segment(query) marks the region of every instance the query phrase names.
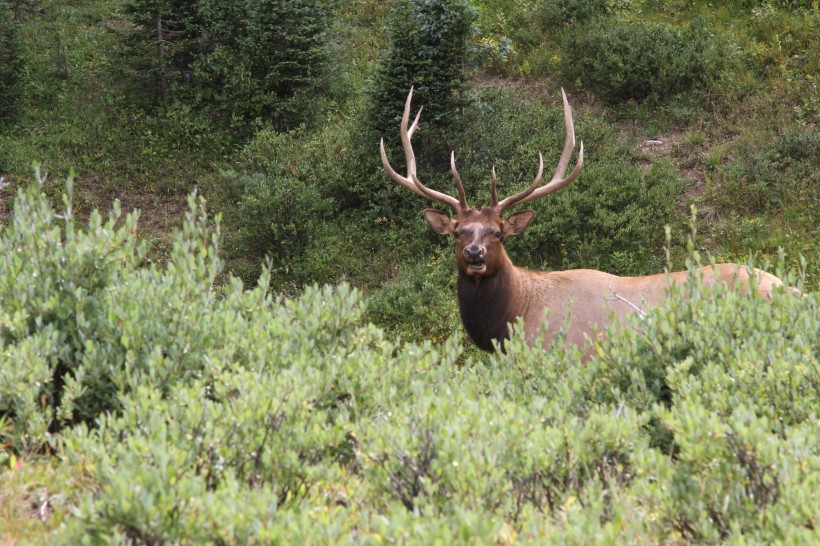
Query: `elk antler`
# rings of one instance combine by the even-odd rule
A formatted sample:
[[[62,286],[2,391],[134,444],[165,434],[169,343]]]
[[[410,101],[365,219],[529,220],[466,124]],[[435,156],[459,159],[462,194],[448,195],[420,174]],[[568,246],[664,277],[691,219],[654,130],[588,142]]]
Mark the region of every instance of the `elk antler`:
[[[575,142],[574,127],[571,110],[565,93],[562,87],[562,94],[566,133],[565,144],[559,162],[552,180],[543,186],[538,187],[543,173],[543,157],[539,152],[539,167],[538,172],[532,184],[526,189],[497,203],[495,174],[493,169],[491,191],[493,195],[493,206],[497,206],[500,212],[511,206],[518,205],[534,200],[562,188],[572,182],[578,175],[583,165],[583,141],[580,145],[578,161],[568,177],[563,178],[570,161]]]
[[[380,153],[383,166],[385,170],[393,180],[417,194],[450,207],[457,213],[468,208],[464,189],[455,167],[454,154],[451,154],[451,166],[459,194],[459,199],[426,187],[419,180],[417,176],[415,156],[412,148],[411,139],[418,126],[423,106],[419,110],[412,125],[408,130],[411,102],[413,91],[412,86],[406,100],[400,127],[400,134],[406,160],[407,170],[407,176],[402,176],[393,169],[389,162],[385,151],[383,137],[380,143]]]

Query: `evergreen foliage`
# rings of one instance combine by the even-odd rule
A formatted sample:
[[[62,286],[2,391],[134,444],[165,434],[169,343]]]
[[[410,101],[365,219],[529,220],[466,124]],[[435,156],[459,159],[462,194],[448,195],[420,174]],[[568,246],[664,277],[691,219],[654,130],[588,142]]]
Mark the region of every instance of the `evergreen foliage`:
[[[191,67],[199,50],[201,37],[205,29],[197,8],[197,0],[127,0],[122,7],[127,20],[134,26],[123,32],[122,37],[125,48],[124,55],[127,59],[124,69],[133,73],[133,84],[148,97],[148,104],[166,103],[170,101],[175,86],[191,79]]]
[[[477,15],[467,0],[398,0],[390,12],[388,33],[390,46],[386,56],[380,61],[370,93],[370,125],[380,133],[387,127],[398,127],[405,100],[411,85],[414,89],[414,105],[424,105],[424,119],[429,128],[427,134],[422,133],[418,138],[420,149],[424,143],[446,135],[448,130],[455,131],[456,121],[467,103],[466,84],[471,26]],[[391,136],[390,140],[398,140]]]
[[[330,22],[329,7],[324,0],[247,0],[237,5],[216,0],[201,0],[198,6],[209,36],[194,64],[194,77],[198,101],[213,106],[228,115],[239,115],[245,119],[270,118],[279,129],[290,129],[311,118],[319,92],[325,87],[329,58],[327,31]]]
[[[159,101],[179,100],[217,114],[226,121],[236,118],[241,121],[259,118],[269,119],[279,128],[292,128],[311,117],[312,101],[325,84],[328,55],[326,34],[330,20],[328,4],[321,0],[247,0],[237,3],[227,3],[208,0],[128,0],[124,11],[135,28],[123,35],[128,54],[135,54],[136,79]]]
[[[18,109],[21,92],[23,63],[22,48],[19,24],[13,13],[10,5],[5,1],[0,1],[0,121],[10,118]]]

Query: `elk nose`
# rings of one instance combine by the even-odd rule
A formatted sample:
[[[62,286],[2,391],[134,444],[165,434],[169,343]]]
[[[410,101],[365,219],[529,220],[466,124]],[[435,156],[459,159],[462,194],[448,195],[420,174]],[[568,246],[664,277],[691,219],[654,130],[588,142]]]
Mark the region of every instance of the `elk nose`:
[[[483,260],[485,252],[483,247],[473,244],[472,244],[464,249],[464,257],[469,261],[474,261]]]

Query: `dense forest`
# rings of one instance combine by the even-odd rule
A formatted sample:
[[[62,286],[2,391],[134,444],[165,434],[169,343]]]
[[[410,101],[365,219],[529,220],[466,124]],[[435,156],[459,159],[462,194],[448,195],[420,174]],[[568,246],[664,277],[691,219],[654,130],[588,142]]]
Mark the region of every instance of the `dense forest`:
[[[4,544],[816,544],[820,538],[820,109],[820,8],[814,0],[209,0],[0,0],[0,541]],[[584,350],[559,338],[546,350],[526,345],[519,322],[503,352],[482,353],[466,338],[459,319],[452,241],[431,232],[420,212],[431,203],[393,182],[381,166],[379,140],[398,171],[405,168],[398,125],[409,88],[424,112],[414,143],[420,176],[428,186],[454,195],[450,153],[454,151],[470,203],[489,203],[492,168],[504,196],[528,187],[542,152],[549,178],[565,141],[561,89],[567,93],[584,153],[584,170],[570,186],[529,204],[536,214],[529,230],[505,243],[514,263],[537,270],[596,269],[624,276],[688,269],[693,281],[671,289],[667,303],[611,327]],[[800,292],[776,290],[770,300],[698,283],[694,269],[712,262],[743,263],[771,271]]]

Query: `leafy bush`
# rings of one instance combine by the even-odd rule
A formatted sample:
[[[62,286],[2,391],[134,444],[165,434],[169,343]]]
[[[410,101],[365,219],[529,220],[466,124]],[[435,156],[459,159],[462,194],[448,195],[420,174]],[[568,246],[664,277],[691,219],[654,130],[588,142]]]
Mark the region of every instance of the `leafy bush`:
[[[315,282],[332,282],[361,270],[362,250],[366,249],[367,255],[389,251],[382,245],[384,230],[374,230],[383,214],[397,210],[403,219],[409,215],[407,208],[395,204],[405,197],[386,182],[378,157],[378,138],[363,138],[356,115],[359,110],[353,107],[352,112],[342,112],[328,118],[322,126],[314,129],[303,128],[285,134],[270,130],[259,131],[243,150],[234,170],[223,174],[224,200],[239,205],[227,215],[228,224],[235,226],[228,246],[231,257],[236,258],[248,272],[245,278],[257,278],[262,257],[269,255],[274,261],[273,281],[276,285],[297,288]]]
[[[597,18],[566,33],[561,48],[562,53],[561,62],[563,77],[595,93],[607,101],[614,102],[630,100],[661,100],[683,93],[707,89],[720,72],[722,53],[716,39],[700,21],[694,21],[684,30],[638,20],[633,21],[621,18]]]
[[[547,29],[557,29],[571,23],[582,23],[599,15],[608,13],[607,8],[611,1],[607,0],[548,0],[537,3],[536,14],[540,24]]]
[[[186,224],[175,238],[167,266],[140,268],[146,252],[136,236],[137,215],[131,214],[122,222],[117,204],[106,221],[94,211],[85,230],[76,225],[72,213],[70,180],[64,209],[58,216],[36,186],[18,193],[11,222],[0,238],[0,297],[3,303],[0,327],[4,361],[12,362],[19,357],[30,359],[31,367],[1,366],[0,411],[13,419],[12,446],[22,450],[39,450],[50,443],[50,434],[80,422],[92,422],[104,413],[120,408],[120,396],[144,383],[165,391],[176,382],[202,375],[199,365],[210,351],[235,350],[216,341],[214,330],[233,331],[239,324],[211,324],[207,330],[194,330],[196,324],[210,323],[211,312],[225,304],[215,294],[214,280],[223,271],[219,255],[218,231],[211,232],[204,212],[192,196]]]
[[[684,287],[671,289],[674,307],[655,309],[640,323],[640,333],[628,329],[608,341],[599,352],[600,373],[605,373],[608,392],[616,399],[626,396],[638,407],[648,408],[657,403],[669,404],[683,399],[694,400],[717,412],[726,412],[748,399],[766,399],[766,405],[758,407],[760,415],[787,423],[802,422],[816,409],[804,390],[819,387],[813,377],[816,371],[810,361],[806,366],[805,355],[818,355],[820,340],[816,324],[820,317],[810,300],[794,296],[785,288],[770,304],[738,293],[720,285],[706,290],[691,282]],[[778,370],[789,369],[789,374],[783,375]]]
[[[744,404],[734,406],[728,414],[712,411],[695,402],[686,401],[667,412],[661,412],[662,421],[672,432],[679,450],[676,455],[677,463],[672,470],[665,463],[658,466],[658,471],[669,472],[669,494],[656,496],[660,522],[685,540],[715,544],[748,536],[764,542],[773,542],[784,539],[799,543],[811,543],[816,537],[814,518],[809,507],[814,503],[815,471],[802,463],[808,459],[814,459],[817,453],[813,445],[816,432],[808,422],[790,428],[787,437],[773,431],[774,421],[758,416]]]
[[[328,115],[321,125],[314,128],[300,127],[294,131],[284,132],[266,129],[258,131],[241,152],[237,169],[244,173],[260,172],[268,177],[294,177],[307,186],[314,187],[326,198],[332,199],[342,210],[384,207],[378,201],[387,186],[382,178],[382,170],[378,152],[378,137],[361,126],[362,105],[354,103],[344,110]],[[241,193],[241,185],[234,187],[237,193]]]
[[[86,492],[45,543],[323,543],[392,541],[410,544],[451,543],[662,543],[672,540],[711,544],[747,541],[812,543],[817,531],[816,496],[820,458],[815,433],[819,410],[820,300],[778,289],[771,301],[693,282],[672,291],[666,304],[611,330],[594,344],[595,358],[583,362],[581,350],[559,338],[547,351],[526,345],[520,322],[504,353],[464,360],[456,337],[437,344],[399,345],[363,320],[367,305],[349,286],[309,288],[296,300],[276,299],[267,292],[267,278],[247,292],[236,280],[214,288],[220,270],[217,239],[194,201],[168,264],[138,269],[140,255],[131,232],[135,219],[105,225],[96,213],[82,230],[67,209],[57,218],[36,187],[19,194],[12,223],[2,232],[0,410],[4,451],[16,450],[2,478],[33,457],[30,450],[48,441],[61,457],[54,462],[85,473]],[[74,399],[95,418],[58,420]],[[56,388],[53,373],[57,365],[69,366],[63,389]]]
[[[236,341],[252,349],[251,353],[234,352],[234,356],[203,355],[201,377],[165,394],[154,385],[145,385],[123,397],[121,415],[102,418],[98,432],[79,427],[67,440],[67,447],[75,456],[94,461],[102,487],[97,498],[88,497],[64,542],[68,544],[85,536],[93,539],[113,535],[143,542],[159,541],[247,543],[253,540],[267,540],[289,530],[278,514],[300,505],[319,490],[359,464],[351,420],[361,412],[368,413],[370,390],[359,390],[377,378],[372,372],[357,375],[350,364],[352,355],[369,355],[379,360],[394,349],[372,328],[355,326],[364,308],[350,289],[308,289],[299,301],[274,303],[262,286],[245,294],[233,289],[225,302],[234,309],[223,317],[243,327],[242,339],[225,329],[210,332],[237,350]],[[303,525],[299,531],[303,537],[308,531]]]
[[[373,292],[369,298],[367,319],[379,326],[408,340],[423,339],[433,339],[444,340],[461,327],[453,282],[453,267],[449,248],[444,251],[444,256],[439,256],[430,261],[412,263],[408,260],[400,262],[396,278],[385,281],[380,290]]]
[[[795,203],[811,207],[820,206],[820,175],[817,170],[820,153],[820,137],[813,128],[798,126],[782,133],[773,135],[765,142],[740,140],[730,159],[716,169],[711,197],[723,211],[743,211],[749,214],[775,211]]]
[[[517,244],[558,269],[585,267],[629,275],[657,272],[662,270],[663,226],[675,222],[677,216],[676,200],[685,183],[671,169],[656,166],[647,171],[630,163],[617,161],[610,163],[589,163],[569,191],[565,190],[532,206],[537,213],[537,219]]]
[[[92,214],[87,231],[75,230],[70,199],[62,215],[66,224],[60,225],[54,211],[36,188],[18,192],[11,223],[0,235],[0,299],[3,303],[0,325],[4,364],[1,368],[0,413],[14,418],[13,444],[16,448],[37,450],[47,445],[48,433],[79,421],[90,420],[116,406],[116,390],[109,366],[116,360],[123,364],[125,353],[119,339],[108,339],[107,332],[112,317],[107,314],[111,293],[143,258],[144,250],[135,237],[136,215],[130,215],[121,224],[118,204],[105,222],[98,213]],[[9,365],[19,358],[30,363],[30,367]]]
[[[253,256],[270,256],[276,268],[289,269],[288,264],[303,253],[319,224],[326,220],[333,209],[331,201],[320,194],[315,186],[303,184],[300,180],[290,176],[284,176],[280,178],[269,178],[260,174],[239,176],[235,183],[242,184],[243,192],[237,207],[237,214],[243,221],[236,236],[243,251],[250,250]]]

